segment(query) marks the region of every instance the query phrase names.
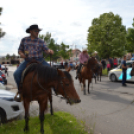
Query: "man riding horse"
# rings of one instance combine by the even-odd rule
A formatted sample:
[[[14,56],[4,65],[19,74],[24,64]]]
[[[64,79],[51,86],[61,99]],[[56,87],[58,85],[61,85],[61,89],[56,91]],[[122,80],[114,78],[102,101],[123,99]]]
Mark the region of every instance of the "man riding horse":
[[[38,39],[38,35],[41,30],[42,29],[38,28],[38,25],[31,25],[30,27],[26,29],[26,33],[28,33],[31,35],[28,37],[26,37],[22,39],[19,47],[18,52],[21,58],[22,58],[26,59],[22,62],[14,73],[14,78],[17,85],[18,89],[19,96],[22,96],[20,95],[21,93],[19,89],[19,86],[21,79],[22,72],[25,70],[27,64],[31,62],[29,61],[35,60],[40,63],[46,66],[51,66],[44,60],[43,56],[43,52],[44,52],[48,54],[52,54],[54,53],[53,50],[48,49],[46,45],[43,40],[42,41],[39,37]],[[20,100],[20,97],[19,99],[15,98],[16,101]]]
[[[83,49],[83,50],[80,55],[79,57],[80,65],[79,63],[77,70],[75,79],[76,78],[77,79],[80,74],[80,72],[82,65],[83,65],[87,64],[87,62],[89,58],[89,56],[87,52],[87,49]]]

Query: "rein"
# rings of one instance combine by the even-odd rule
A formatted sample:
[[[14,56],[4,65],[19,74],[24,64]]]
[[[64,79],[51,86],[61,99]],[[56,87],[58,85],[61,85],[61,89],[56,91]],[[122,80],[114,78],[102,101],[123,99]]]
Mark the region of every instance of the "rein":
[[[38,84],[40,87],[41,88],[44,90],[49,94],[59,97],[62,99],[64,99],[64,97],[61,97],[56,94],[51,93],[51,92],[43,87],[39,82],[38,72],[37,75],[37,80]],[[71,105],[71,103],[70,98],[68,97],[63,86],[63,83],[61,79],[60,83],[57,84],[56,92],[57,94],[58,85],[61,84],[65,97],[65,99],[66,97]],[[66,77],[61,77],[64,78]]]

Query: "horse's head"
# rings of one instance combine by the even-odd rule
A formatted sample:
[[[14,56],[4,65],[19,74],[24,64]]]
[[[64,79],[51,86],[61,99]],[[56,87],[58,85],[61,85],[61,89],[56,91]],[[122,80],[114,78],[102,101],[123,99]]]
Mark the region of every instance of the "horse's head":
[[[67,101],[67,103],[74,104],[72,103],[77,103],[81,102],[81,101],[75,89],[73,81],[71,75],[69,74],[69,70],[67,71],[62,71],[57,69],[58,74],[59,78],[56,91],[57,91],[57,93],[62,95]]]
[[[88,60],[87,66],[92,69],[95,69],[98,63],[95,57],[90,57]]]

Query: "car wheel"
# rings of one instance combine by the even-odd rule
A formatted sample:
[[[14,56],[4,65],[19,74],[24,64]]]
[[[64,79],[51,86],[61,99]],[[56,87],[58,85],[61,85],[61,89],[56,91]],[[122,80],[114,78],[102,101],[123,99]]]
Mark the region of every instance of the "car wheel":
[[[111,81],[113,82],[117,81],[115,74],[112,74],[110,77]]]
[[[6,114],[4,110],[2,109],[0,109],[0,125],[7,122]]]

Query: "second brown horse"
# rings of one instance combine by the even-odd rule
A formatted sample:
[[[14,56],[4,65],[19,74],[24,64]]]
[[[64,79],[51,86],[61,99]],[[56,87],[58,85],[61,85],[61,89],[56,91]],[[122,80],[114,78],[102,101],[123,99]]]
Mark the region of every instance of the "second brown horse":
[[[87,64],[82,67],[80,74],[78,78],[79,78],[80,84],[82,84],[81,87],[82,85],[82,89],[84,93],[85,96],[86,94],[86,88],[85,90],[86,86],[86,83],[85,82],[87,78],[88,82],[88,92],[90,95],[89,86],[90,85],[92,78],[93,74],[93,70],[94,70],[97,64],[97,59],[96,61],[95,57],[90,57],[88,60]]]

